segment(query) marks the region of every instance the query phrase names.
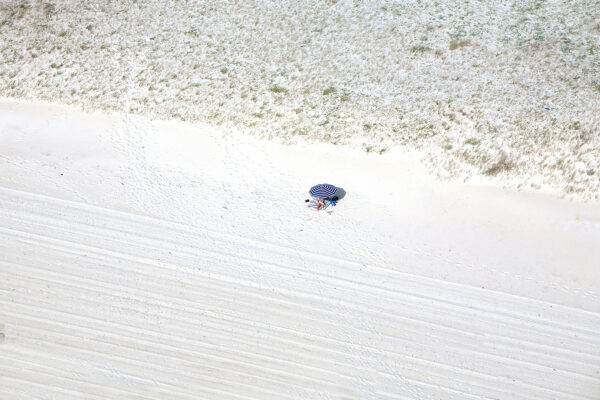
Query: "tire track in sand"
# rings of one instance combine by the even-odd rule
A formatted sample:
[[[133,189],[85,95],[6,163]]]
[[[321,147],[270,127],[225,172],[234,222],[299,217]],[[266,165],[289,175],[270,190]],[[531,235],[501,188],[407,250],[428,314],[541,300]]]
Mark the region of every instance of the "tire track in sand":
[[[600,315],[589,311],[395,271],[393,266],[370,266],[232,235],[0,188],[0,318],[7,339],[0,346],[0,398],[20,391],[33,397],[72,398],[81,393],[91,398],[122,398],[303,399],[312,398],[375,399],[385,398],[572,399],[593,399],[600,390]]]

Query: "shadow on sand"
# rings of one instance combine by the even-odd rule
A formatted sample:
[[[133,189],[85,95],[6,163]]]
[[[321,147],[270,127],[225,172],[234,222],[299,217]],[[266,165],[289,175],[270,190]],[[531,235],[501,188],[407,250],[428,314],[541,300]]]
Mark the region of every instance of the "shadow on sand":
[[[337,188],[337,190],[334,196],[331,197],[331,201],[332,200],[338,201],[342,199],[346,196],[346,191],[342,188]]]

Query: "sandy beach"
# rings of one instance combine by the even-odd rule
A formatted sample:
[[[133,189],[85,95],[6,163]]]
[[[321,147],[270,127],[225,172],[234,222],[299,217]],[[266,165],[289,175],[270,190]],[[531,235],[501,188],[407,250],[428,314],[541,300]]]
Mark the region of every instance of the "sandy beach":
[[[537,192],[517,192],[494,186],[440,182],[427,172],[418,155],[391,151],[383,156],[336,148],[329,144],[290,147],[202,124],[150,120],[130,114],[85,113],[61,105],[4,100],[0,104],[0,330],[0,397],[15,399],[199,399],[594,399],[600,391],[600,272],[600,209],[597,204],[563,199]],[[348,194],[336,207],[323,212],[309,211],[304,202],[309,186],[322,180],[341,186]]]
[[[0,400],[19,400],[598,400],[600,394],[600,0],[524,0],[519,2],[344,0],[221,1],[181,0],[5,0],[0,2]],[[321,182],[336,185],[347,193],[337,204],[319,212],[307,207],[308,189]]]

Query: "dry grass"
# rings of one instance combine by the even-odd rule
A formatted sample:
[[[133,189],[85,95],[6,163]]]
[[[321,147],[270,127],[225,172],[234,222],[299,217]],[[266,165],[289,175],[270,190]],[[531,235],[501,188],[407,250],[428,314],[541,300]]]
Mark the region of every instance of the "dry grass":
[[[471,41],[467,39],[462,39],[460,40],[452,40],[449,45],[449,49],[452,50],[453,50],[465,47],[470,45],[471,43]]]
[[[489,1],[451,2],[428,2],[419,7],[398,1],[338,2],[299,1],[218,3],[169,0],[154,3],[140,2],[6,0],[0,3],[0,96],[34,98],[78,104],[87,109],[126,111],[154,117],[204,121],[267,137],[275,134],[287,142],[321,140],[344,145],[356,145],[374,152],[399,146],[428,149],[430,169],[445,177],[488,175],[515,187],[531,179],[587,198],[599,196],[600,174],[600,160],[600,32],[596,17],[597,1],[577,0],[549,5],[543,0],[526,0],[501,7]],[[500,154],[506,154],[508,168],[493,168]]]
[[[275,93],[287,93],[288,91],[289,90],[285,88],[278,85],[274,85],[268,88],[269,91]]]

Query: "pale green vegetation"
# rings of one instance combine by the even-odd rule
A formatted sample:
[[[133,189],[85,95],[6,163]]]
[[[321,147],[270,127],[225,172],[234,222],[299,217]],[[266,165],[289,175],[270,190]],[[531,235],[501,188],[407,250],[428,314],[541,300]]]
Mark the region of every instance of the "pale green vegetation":
[[[58,101],[91,109],[132,112],[158,118],[176,118],[188,121],[200,120],[266,137],[277,134],[285,141],[326,141],[340,145],[359,144],[365,151],[380,153],[397,146],[426,150],[432,171],[444,177],[490,176],[516,186],[534,180],[566,192],[596,198],[600,190],[600,95],[600,26],[598,18],[599,1],[578,0],[550,4],[543,0],[525,0],[502,4],[482,0],[422,2],[374,1],[296,1],[233,3],[171,1],[147,2],[91,0],[78,2],[7,0],[0,3],[0,96]]]
[[[288,89],[278,85],[274,85],[268,88],[269,91],[275,93],[287,93],[288,91]]]

